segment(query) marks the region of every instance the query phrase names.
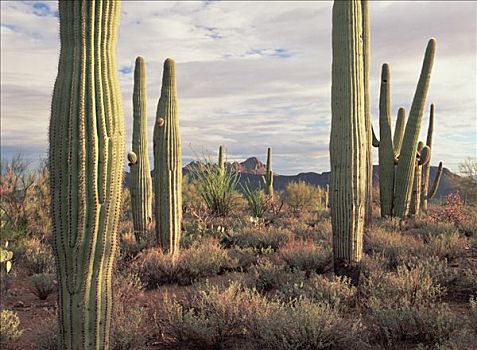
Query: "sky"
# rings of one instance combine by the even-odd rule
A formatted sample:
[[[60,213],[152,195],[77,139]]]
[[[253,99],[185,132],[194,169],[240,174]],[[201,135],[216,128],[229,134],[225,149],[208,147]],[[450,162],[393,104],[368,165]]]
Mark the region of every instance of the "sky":
[[[275,2],[205,1],[173,2],[157,1],[123,1],[117,55],[126,126],[126,149],[131,148],[133,69],[135,58],[142,54],[147,64],[148,123],[149,131],[150,157],[152,163],[152,131],[161,85],[163,61],[169,56],[176,60],[183,163],[217,152],[219,145],[224,145],[228,160],[243,160],[254,155],[265,162],[267,147],[272,147],[274,171],[280,174],[294,174],[311,171],[321,172],[330,170],[328,149],[331,117],[331,37],[332,1],[279,1]],[[371,41],[370,89],[373,124],[378,131],[379,78],[382,63],[390,64],[393,124],[399,107],[409,110],[417,83],[427,42],[433,36],[438,42],[422,129],[421,139],[425,140],[430,103],[435,103],[435,119],[432,164],[443,161],[445,167],[455,171],[466,157],[477,157],[477,2],[468,1],[370,1]],[[57,1],[9,1],[1,0],[1,156],[5,160],[18,153],[35,162],[48,155],[48,128],[52,91],[57,72],[59,45]],[[372,150],[377,164],[377,149]]]

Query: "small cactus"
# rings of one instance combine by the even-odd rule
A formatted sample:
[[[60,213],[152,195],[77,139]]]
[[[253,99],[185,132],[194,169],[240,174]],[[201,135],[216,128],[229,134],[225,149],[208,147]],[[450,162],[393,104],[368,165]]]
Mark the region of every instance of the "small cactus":
[[[265,193],[271,198],[273,198],[274,191],[273,188],[273,180],[272,159],[272,149],[268,148],[267,154],[266,171],[265,180],[266,184],[266,188]]]
[[[225,171],[225,160],[224,153],[222,145],[220,145],[219,148],[218,163],[218,167],[221,174],[223,174]]]

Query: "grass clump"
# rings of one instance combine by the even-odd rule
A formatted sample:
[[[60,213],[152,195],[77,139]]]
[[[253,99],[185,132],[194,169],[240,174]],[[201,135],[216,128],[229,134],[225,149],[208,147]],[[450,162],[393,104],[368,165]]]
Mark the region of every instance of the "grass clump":
[[[41,300],[46,300],[50,294],[56,290],[57,281],[56,283],[55,275],[48,273],[39,273],[41,274],[36,274],[30,277],[30,288],[33,294],[34,294]]]

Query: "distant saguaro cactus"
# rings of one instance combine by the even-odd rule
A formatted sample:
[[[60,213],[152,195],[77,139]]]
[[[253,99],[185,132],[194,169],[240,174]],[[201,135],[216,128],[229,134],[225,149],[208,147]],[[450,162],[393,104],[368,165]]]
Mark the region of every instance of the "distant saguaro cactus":
[[[366,116],[364,90],[363,34],[362,9],[360,1],[335,1],[333,7],[332,34],[332,113],[330,147],[331,176],[330,187],[331,213],[333,236],[334,268],[336,274],[349,276],[356,284],[359,278],[359,264],[362,257],[363,231],[366,203],[367,177],[367,148],[368,136],[366,130]]]
[[[149,163],[148,150],[147,125],[147,105],[146,82],[146,71],[144,57],[137,57],[135,64],[134,77],[133,106],[133,124],[132,151],[128,156],[130,171],[130,183],[131,203],[135,236],[137,241],[145,234],[152,221],[152,182]]]
[[[158,104],[154,129],[154,171],[156,231],[160,246],[166,251],[174,255],[178,252],[181,235],[182,201],[182,173],[181,150],[179,123],[179,115],[176,86],[176,68],[174,60],[169,58],[165,60],[164,67],[161,94]]]
[[[223,174],[225,171],[225,159],[224,154],[223,147],[221,144],[219,147],[218,164],[219,171]]]
[[[124,158],[124,124],[115,53],[120,12],[120,1],[107,0],[99,1],[59,1],[60,40],[61,46],[57,76],[53,93],[49,131],[49,160],[52,221],[58,280],[58,311],[60,322],[60,348],[68,350],[89,349],[108,349],[112,306],[111,278],[117,249],[117,229],[120,211]]]
[[[273,186],[273,180],[272,159],[272,149],[268,148],[267,154],[266,173],[265,177],[266,189],[266,194],[272,198],[274,193]]]

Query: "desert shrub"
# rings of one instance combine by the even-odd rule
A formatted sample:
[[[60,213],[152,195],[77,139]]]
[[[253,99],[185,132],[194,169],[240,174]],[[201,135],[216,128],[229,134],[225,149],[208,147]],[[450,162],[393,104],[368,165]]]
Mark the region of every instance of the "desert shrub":
[[[286,203],[291,207],[293,211],[298,212],[309,210],[318,210],[323,208],[325,190],[318,187],[313,186],[301,181],[302,182],[292,182],[287,185],[286,189],[284,194]]]
[[[191,245],[191,248],[180,251],[179,256],[174,260],[172,256],[163,253],[161,249],[153,248],[142,254],[136,263],[135,269],[143,282],[147,289],[153,289],[164,284],[177,283],[181,285],[186,285],[191,284],[203,277],[212,276],[220,273],[231,267],[233,267],[234,263],[225,250],[220,247],[216,240],[210,240]]]
[[[247,286],[254,288],[261,292],[267,292],[276,289],[281,289],[285,284],[292,283],[298,283],[304,279],[303,275],[299,273],[294,273],[285,269],[285,266],[281,265],[276,265],[267,260],[252,267],[249,273],[245,278]]]
[[[56,287],[56,283],[55,276],[49,273],[40,273],[34,275],[30,277],[30,288],[33,294],[34,294],[41,300],[46,300],[49,295],[55,291]]]
[[[307,280],[297,283],[288,283],[282,286],[279,295],[281,299],[290,300],[306,298],[316,303],[323,303],[343,311],[350,307],[354,306],[357,296],[357,291],[356,287],[352,286],[351,282],[348,278],[335,276],[329,277],[319,275],[315,275]]]
[[[469,299],[470,311],[471,311],[470,316],[470,322],[472,327],[475,331],[477,334],[477,297],[473,296]]]
[[[451,233],[425,237],[426,244],[422,251],[423,254],[431,256],[435,256],[449,260],[449,261],[461,256],[468,248],[468,243],[465,237],[461,237],[458,232],[453,232]]]
[[[200,195],[204,201],[211,214],[219,216],[227,216],[236,205],[235,201],[236,197],[235,190],[238,179],[238,173],[231,168],[227,168],[222,171],[216,166],[209,162],[201,163],[196,168],[192,168],[194,175],[195,181],[197,181],[197,188]]]
[[[264,349],[284,350],[301,349],[348,349],[358,347],[361,341],[363,326],[359,319],[352,317],[342,317],[337,309],[333,308],[326,304],[316,304],[306,299],[302,299],[293,304],[287,303],[272,302],[268,308],[263,312],[256,314],[251,331],[253,337],[259,341]]]
[[[304,240],[306,241],[311,240],[317,243],[331,246],[332,242],[332,236],[331,221],[328,219],[322,219],[318,221],[306,222],[301,220],[288,223],[288,227],[291,232],[293,232],[296,239]]]
[[[201,195],[199,190],[199,186],[196,180],[190,178],[190,176],[184,175],[182,182],[182,200],[184,209],[186,210],[188,209],[197,210],[206,205]]]
[[[255,218],[263,218],[263,217],[267,211],[267,205],[266,196],[263,190],[259,189],[254,190],[250,189],[248,185],[242,187],[244,196],[247,201],[249,211],[251,216]]]
[[[121,235],[119,248],[120,252],[120,260],[129,261],[135,258],[140,252],[146,248],[148,244],[147,237],[142,237],[145,238],[140,241],[142,242],[137,242],[136,238],[132,232],[128,232]]]
[[[331,263],[332,257],[332,252],[330,247],[324,247],[320,245],[315,245],[313,241],[300,241],[292,240],[279,250],[280,256],[286,263],[292,269],[304,271],[307,277],[309,277],[311,273],[324,273]]]
[[[234,247],[227,250],[232,265],[230,266],[235,270],[246,271],[253,265],[257,263],[258,257],[255,251],[251,248],[244,248]]]
[[[59,342],[60,342],[59,334],[58,317],[54,313],[50,313],[40,324],[37,331],[35,335],[35,344],[38,350],[61,350]]]
[[[459,293],[465,301],[471,296],[477,296],[477,266],[469,266],[464,270],[459,272],[456,277],[455,289],[452,290],[454,296],[458,296]]]
[[[417,218],[414,223],[416,227],[416,233],[417,233],[424,237],[429,236],[436,236],[455,233],[457,230],[455,226],[451,223],[446,221],[442,222],[431,220],[426,217],[422,218]]]
[[[143,327],[144,325],[143,311],[141,307],[137,306],[132,298],[140,295],[143,291],[144,287],[139,277],[132,272],[127,274],[120,274],[116,276],[113,282],[115,301],[113,305],[113,314],[112,333],[111,337],[112,343],[112,349],[116,350],[139,349],[143,346],[145,340]]]
[[[465,215],[465,209],[463,200],[459,193],[452,193],[445,197],[444,202],[441,206],[437,206],[432,208],[428,212],[429,217],[433,220],[437,222],[448,222],[454,224],[457,228],[464,221]]]
[[[431,306],[406,306],[394,308],[390,307],[385,307],[373,308],[369,318],[372,333],[374,333],[374,338],[377,342],[389,345],[404,341],[407,345],[410,342],[437,346],[447,341],[455,331],[461,327],[462,323],[457,316],[453,314],[445,304],[439,304]]]
[[[0,341],[2,342],[16,339],[21,336],[23,332],[20,328],[20,320],[16,313],[16,312],[8,310],[0,310]]]
[[[192,342],[196,346],[200,345],[204,348],[220,348],[226,339],[232,336],[242,336],[246,334],[251,321],[251,316],[264,311],[267,307],[267,301],[255,292],[244,288],[239,283],[232,283],[227,289],[221,290],[217,287],[206,286],[184,300],[166,298],[163,303],[164,309],[156,313],[155,317],[158,333],[164,334],[170,342]]]
[[[423,249],[424,243],[415,237],[397,232],[388,232],[378,227],[368,230],[364,238],[365,252],[371,255],[381,254],[387,261],[387,268],[394,269],[400,264],[408,260],[412,256],[414,256],[416,251],[420,249]]]
[[[33,239],[27,242],[25,246],[25,250],[20,259],[23,266],[29,274],[52,273],[55,269],[55,263],[51,248],[37,240]]]
[[[431,256],[427,257],[417,257],[412,259],[404,265],[411,269],[416,268],[421,269],[431,277],[434,282],[444,287],[448,285],[456,279],[458,275],[455,270],[450,267],[446,259],[441,259],[436,256]]]
[[[418,305],[429,305],[437,300],[443,293],[443,288],[434,282],[429,272],[423,265],[418,265],[410,267],[399,265],[396,272],[379,273],[373,274],[365,278],[361,286],[361,292],[367,298],[366,303],[369,308],[378,308],[385,307],[389,308],[410,307]]]
[[[242,248],[252,248],[259,251],[269,249],[275,251],[288,242],[291,234],[288,230],[272,228],[267,229],[245,229],[241,232],[224,235],[221,240],[221,244],[226,247],[236,246]]]

